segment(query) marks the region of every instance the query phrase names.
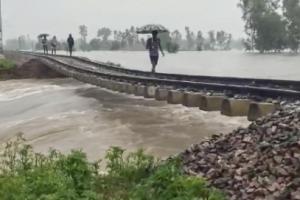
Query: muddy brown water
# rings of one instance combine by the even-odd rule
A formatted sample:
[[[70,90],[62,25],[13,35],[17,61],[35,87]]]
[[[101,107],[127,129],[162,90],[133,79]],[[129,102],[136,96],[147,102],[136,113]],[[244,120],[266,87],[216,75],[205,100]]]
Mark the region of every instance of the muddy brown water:
[[[240,126],[246,126],[249,122],[244,118],[231,118],[222,116],[217,112],[203,112],[196,108],[187,108],[180,105],[169,105],[165,103],[113,92],[70,79],[58,79],[38,80],[29,79],[25,80],[13,80],[0,82],[0,141],[4,142],[22,132],[29,143],[33,145],[35,150],[43,153],[52,148],[67,152],[73,149],[81,149],[85,151],[90,159],[97,159],[102,158],[108,148],[112,146],[119,146],[131,150],[135,150],[139,148],[144,148],[146,152],[162,158],[179,153],[192,144],[198,142],[205,137],[219,133],[227,133]]]

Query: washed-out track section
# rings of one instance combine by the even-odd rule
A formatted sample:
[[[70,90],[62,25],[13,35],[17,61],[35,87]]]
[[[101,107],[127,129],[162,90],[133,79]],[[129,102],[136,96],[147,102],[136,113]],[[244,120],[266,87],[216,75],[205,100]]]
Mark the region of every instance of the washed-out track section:
[[[248,116],[248,120],[253,120],[272,112],[279,108],[278,100],[297,100],[300,96],[300,81],[276,80],[220,77],[196,76],[169,74],[157,73],[155,74],[147,72],[122,68],[114,65],[89,60],[85,58],[61,56],[46,56],[39,54],[26,53],[34,58],[38,58],[43,62],[53,69],[69,77],[72,77],[80,81],[123,93],[126,93],[147,98],[154,98],[160,101],[166,101],[171,104],[182,104],[189,107],[198,107],[202,110],[207,111],[221,111],[222,114],[229,116]]]

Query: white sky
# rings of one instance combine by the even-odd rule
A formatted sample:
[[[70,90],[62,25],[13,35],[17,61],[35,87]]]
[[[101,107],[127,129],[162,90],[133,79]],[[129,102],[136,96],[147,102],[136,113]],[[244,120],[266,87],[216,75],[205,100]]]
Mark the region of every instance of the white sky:
[[[150,23],[158,23],[162,24],[171,30],[178,29],[183,32],[185,25],[189,25],[193,31],[201,30],[206,33],[209,30],[224,30],[231,33],[237,38],[243,36],[243,22],[241,19],[241,11],[237,6],[238,0],[2,0],[3,25],[4,39],[16,37],[22,34],[25,35],[29,34],[33,39],[40,33],[45,32],[56,35],[60,38],[65,38],[69,33],[73,33],[76,37],[78,34],[78,26],[84,24],[88,26],[89,37],[95,37],[97,29],[104,26],[114,29],[125,29],[132,25],[139,26]]]

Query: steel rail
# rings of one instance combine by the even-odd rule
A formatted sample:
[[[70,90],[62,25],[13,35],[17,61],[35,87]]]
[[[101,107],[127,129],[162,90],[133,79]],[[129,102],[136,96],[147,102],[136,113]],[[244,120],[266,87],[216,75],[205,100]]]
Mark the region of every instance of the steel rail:
[[[74,70],[78,72],[96,76],[100,78],[109,79],[124,82],[138,83],[146,85],[169,86],[177,89],[188,90],[194,90],[198,91],[203,90],[211,90],[222,93],[226,92],[230,92],[236,94],[251,96],[255,96],[265,98],[272,98],[276,99],[279,98],[296,99],[300,99],[300,91],[289,89],[263,87],[259,86],[244,85],[238,84],[233,84],[215,83],[195,81],[183,80],[167,79],[156,77],[151,77],[139,76],[132,74],[117,74],[97,71],[89,69],[85,69],[71,65],[67,63],[58,60],[54,57],[44,56],[38,56],[44,63],[49,65],[56,64],[62,66],[68,70]]]
[[[97,61],[93,61],[89,59],[81,57],[73,56],[71,58],[86,64],[92,65],[106,70],[109,70],[121,73],[134,75],[138,76],[155,77],[161,79],[167,79],[178,80],[198,82],[207,82],[227,84],[235,84],[240,85],[240,84],[252,86],[260,86],[272,88],[290,89],[300,91],[300,81],[292,80],[265,79],[251,78],[232,77],[210,76],[186,75],[176,74],[158,73],[152,74],[154,73],[144,71],[124,68],[116,66],[115,65]],[[47,55],[47,57],[58,57],[71,59],[69,58],[71,57],[62,55]],[[25,52],[28,54],[35,56],[46,56],[40,53],[33,53]]]

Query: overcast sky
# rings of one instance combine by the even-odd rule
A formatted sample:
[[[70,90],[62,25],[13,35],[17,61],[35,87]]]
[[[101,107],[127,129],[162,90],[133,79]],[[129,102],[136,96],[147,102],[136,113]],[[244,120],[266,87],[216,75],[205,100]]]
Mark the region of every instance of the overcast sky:
[[[97,29],[104,26],[114,29],[124,29],[132,25],[139,26],[150,23],[159,23],[164,25],[171,30],[178,29],[183,32],[185,25],[189,25],[194,31],[199,30],[206,32],[211,29],[216,30],[222,29],[232,33],[236,38],[242,36],[243,32],[243,22],[241,19],[241,11],[237,6],[238,0],[2,0],[3,25],[4,37],[6,39],[16,37],[22,34],[26,35],[28,34],[34,39],[39,33],[44,32],[57,35],[60,38],[65,38],[69,33],[73,33],[76,37],[78,34],[78,26],[84,24],[88,26],[89,37],[95,37]]]

